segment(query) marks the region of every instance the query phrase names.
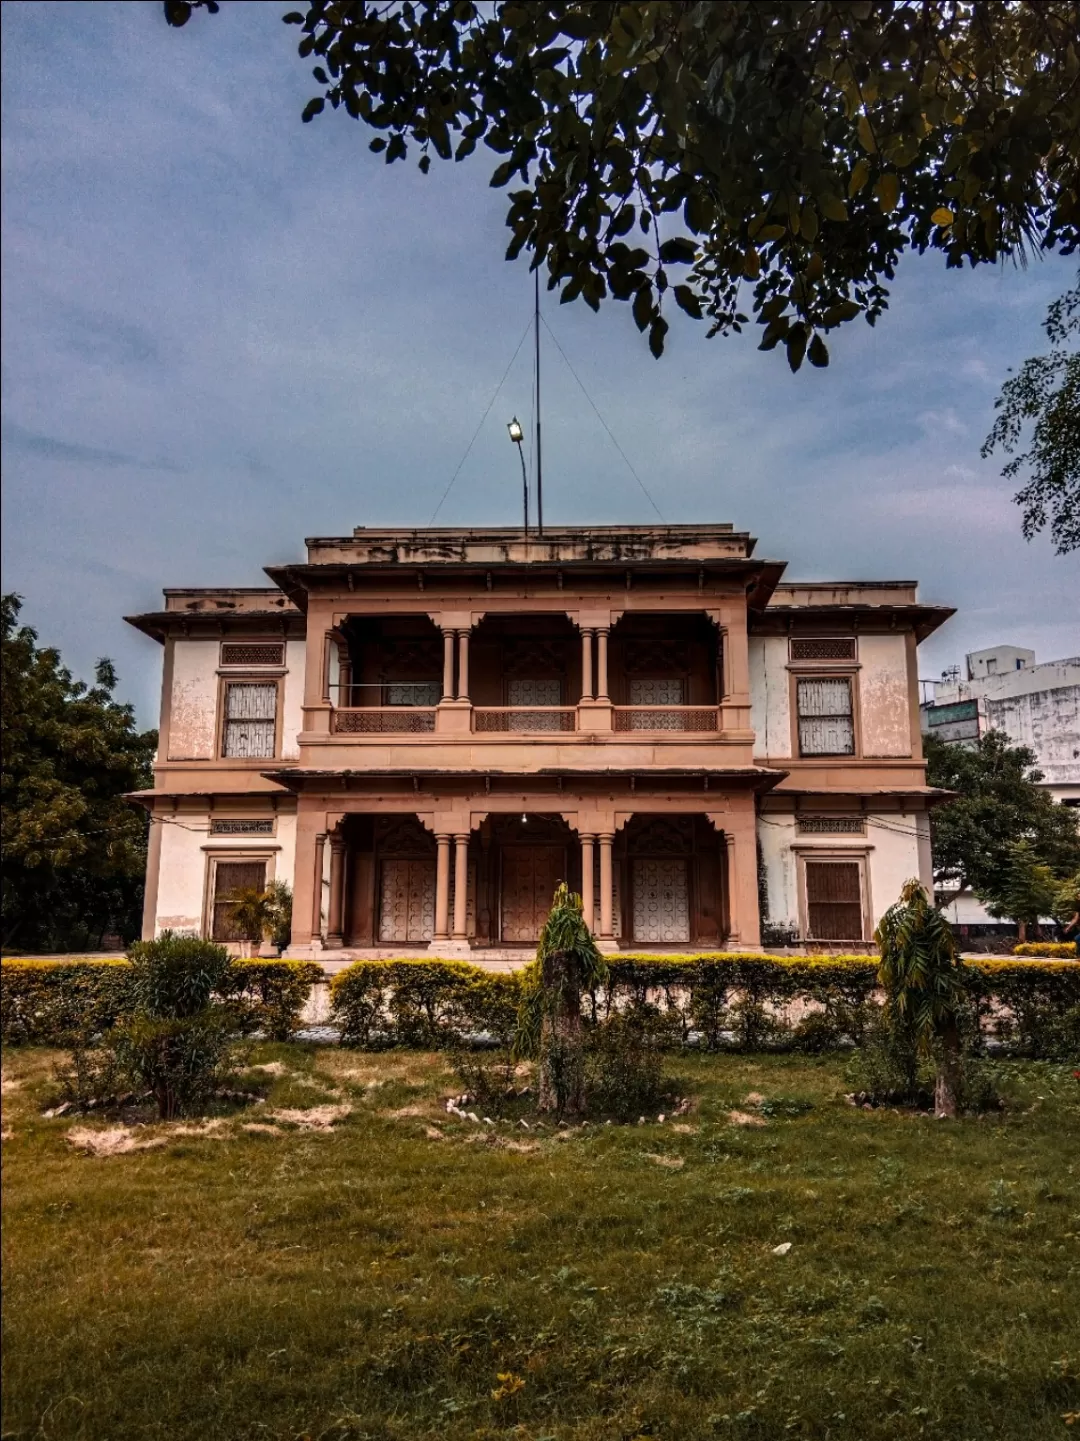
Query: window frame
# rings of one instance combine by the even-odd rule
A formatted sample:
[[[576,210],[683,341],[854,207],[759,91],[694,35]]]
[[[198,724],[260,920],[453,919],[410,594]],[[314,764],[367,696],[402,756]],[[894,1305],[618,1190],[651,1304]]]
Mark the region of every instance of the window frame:
[[[859,868],[861,913],[861,936],[844,938],[835,945],[847,941],[864,944],[871,938],[873,916],[870,871],[870,853],[873,849],[873,845],[847,845],[797,844],[792,846],[796,858],[799,931],[802,941],[824,944],[835,944],[830,941],[822,941],[809,936],[809,910],[808,881],[806,867],[808,862],[857,864]]]
[[[253,845],[233,847],[219,845],[204,847],[205,859],[202,925],[202,939],[213,940],[215,898],[216,894],[218,866],[222,863],[261,863],[265,865],[264,886],[268,886],[276,877],[276,864],[281,845]],[[238,940],[219,943],[228,946],[240,945]]]
[[[284,673],[259,672],[246,669],[219,673],[218,717],[217,722],[217,762],[233,766],[258,768],[282,758],[283,708],[284,702]],[[275,691],[274,745],[272,756],[266,757],[230,757],[225,752],[228,722],[227,709],[228,690],[231,686],[244,684],[265,686],[274,685]]]
[[[796,666],[789,666],[789,694],[791,741],[791,757],[804,762],[829,764],[846,763],[862,759],[860,699],[858,680],[859,665],[818,665],[801,663]],[[851,699],[851,716],[853,749],[849,752],[804,752],[801,744],[799,698],[799,681],[846,681]]]

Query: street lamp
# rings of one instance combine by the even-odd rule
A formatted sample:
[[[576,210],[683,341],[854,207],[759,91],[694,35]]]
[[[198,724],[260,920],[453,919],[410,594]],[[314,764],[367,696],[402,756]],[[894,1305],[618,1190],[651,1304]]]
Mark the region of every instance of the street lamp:
[[[524,534],[528,535],[529,524],[527,475],[522,446],[523,438],[523,431],[521,425],[515,415],[507,427],[509,436],[512,442],[517,446],[521,465],[523,486],[524,524]]]

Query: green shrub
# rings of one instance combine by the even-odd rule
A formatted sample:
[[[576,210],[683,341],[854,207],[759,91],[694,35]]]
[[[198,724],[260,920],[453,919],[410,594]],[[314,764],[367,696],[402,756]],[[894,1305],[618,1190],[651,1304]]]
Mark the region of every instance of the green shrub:
[[[1077,959],[1076,943],[1064,942],[1024,942],[1013,947],[1012,954],[1018,956],[1066,959],[1070,958]]]
[[[499,1045],[508,1045],[515,1028],[523,981],[519,973],[490,973],[463,961],[407,960],[359,961],[334,977],[331,983],[331,1018],[340,1028],[342,1044],[370,1049],[400,1046],[437,1049],[459,1047],[465,1036],[485,1032]]]
[[[875,1022],[880,1003],[876,956],[780,957],[761,954],[721,953],[671,957],[626,953],[609,958],[608,981],[585,996],[582,1012],[591,1026],[624,1011],[649,1008],[669,1019],[668,1045],[686,1044],[693,1036],[706,1049],[796,1048],[814,1051],[838,1045],[859,1045]],[[423,960],[357,961],[332,981],[332,1015],[344,1044],[362,1047],[423,1046],[455,1049],[464,1037],[487,1032],[500,1044],[511,1035],[523,973],[496,974],[461,961]],[[964,963],[961,974],[982,1029],[1021,1054],[1037,1057],[1068,1056],[1080,1012],[1080,966],[1066,961],[1019,961],[988,959]],[[805,1013],[793,1024],[787,1013],[796,1005]]]
[[[648,1007],[634,1007],[625,1012],[612,1014],[589,1030],[585,1055],[585,1093],[588,1112],[626,1121],[656,1112],[674,1093],[673,1081],[665,1074],[665,1052],[679,1043],[679,1025],[671,1017]]]
[[[243,1029],[247,1032],[260,1031],[270,1040],[287,1041],[300,1026],[304,1007],[312,987],[323,979],[323,968],[316,962],[254,958],[232,960],[222,991],[238,1000],[244,1009]]]
[[[123,1010],[131,1003],[132,971],[126,961],[60,962],[5,958],[0,966],[0,1036],[5,1044],[40,1044],[64,1047],[72,1045],[78,1037],[90,1037],[113,1025]]]
[[[233,1078],[237,1062],[235,1043],[240,1034],[227,1006],[210,1006],[198,1013],[169,1017],[141,1012],[113,1028],[103,1039],[103,1049],[115,1055],[120,1072],[153,1094],[161,1120],[168,1120],[199,1108],[218,1090]]]
[[[131,1011],[141,997],[156,991],[162,999],[178,979],[169,980],[169,968],[189,946],[203,946],[207,943],[189,938],[172,938],[171,961],[156,960],[151,971],[138,971],[130,961],[86,961],[56,962],[6,957],[0,966],[0,1036],[5,1044],[38,1044],[69,1047],[103,1033]],[[234,960],[221,969],[215,959],[214,970],[220,999],[232,1002],[239,1028],[248,1033],[259,1029],[272,1039],[285,1039],[297,1029],[311,986],[323,976],[318,963],[286,960]],[[142,941],[132,948],[132,957],[142,954]]]

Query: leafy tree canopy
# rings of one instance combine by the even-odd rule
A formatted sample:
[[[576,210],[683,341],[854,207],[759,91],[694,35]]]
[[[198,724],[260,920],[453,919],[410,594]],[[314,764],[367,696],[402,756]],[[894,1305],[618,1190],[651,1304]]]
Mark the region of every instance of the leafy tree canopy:
[[[1004,385],[995,407],[999,414],[981,452],[986,457],[999,446],[1012,457],[1001,473],[1011,479],[1026,467],[1032,476],[1014,498],[1023,508],[1023,529],[1028,539],[1048,525],[1058,554],[1080,548],[1080,276],[1077,285],[1051,305],[1043,325],[1053,348],[1048,354],[1029,358]],[[1017,452],[1027,425],[1033,426],[1027,448]]]
[[[997,878],[993,887],[981,893],[980,898],[986,905],[990,916],[1017,921],[1022,941],[1026,938],[1026,926],[1038,924],[1041,917],[1054,915],[1060,901],[1061,883],[1055,876],[1050,866],[1041,862],[1029,840],[1019,840],[1009,847],[1007,864],[1002,875]]]
[[[1014,843],[1028,841],[1035,861],[1048,866],[1055,875],[1064,877],[1080,868],[1080,837],[1076,810],[1057,804],[1038,784],[1043,775],[1035,767],[1035,754],[1026,747],[1010,745],[1004,733],[991,731],[971,749],[950,745],[930,736],[925,738],[928,783],[957,792],[955,799],[932,812],[931,831],[935,880],[954,883],[983,895],[1001,894],[1012,871]]]
[[[369,145],[391,163],[415,153],[424,172],[434,158],[464,160],[481,142],[501,157],[490,184],[509,186],[509,259],[530,248],[565,302],[580,297],[595,310],[607,296],[629,302],[655,356],[663,351],[669,299],[715,334],[741,330],[749,310],[762,328],[761,349],[784,346],[791,367],[829,362],[824,335],[855,316],[879,318],[901,253],[936,249],[956,268],[1046,249],[1074,250],[1080,230],[1080,4],[1072,0],[672,0],[667,3],[591,3],[447,0],[315,0],[283,18],[302,28],[299,56],[312,59],[319,88],[301,116],[309,122],[330,103],[378,132]],[[164,0],[168,23],[181,27],[198,7],[217,12],[217,0]]]
[[[130,936],[137,933],[146,851],[146,818],[122,798],[125,792],[151,785],[156,731],[137,731],[132,708],[113,699],[117,678],[111,661],[100,660],[92,688],[74,680],[55,649],[39,647],[35,630],[17,623],[22,604],[15,594],[2,597],[2,842],[4,857],[2,919],[4,944],[33,948],[86,946],[112,928]]]

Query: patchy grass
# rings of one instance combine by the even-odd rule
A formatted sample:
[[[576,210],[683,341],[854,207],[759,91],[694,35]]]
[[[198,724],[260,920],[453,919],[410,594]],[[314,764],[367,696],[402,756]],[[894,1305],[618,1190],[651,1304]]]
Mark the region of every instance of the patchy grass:
[[[800,1437],[1038,1441],[1080,1431],[1080,1087],[1067,1067],[1010,1065],[1006,1113],[953,1124],[846,1106],[842,1058],[689,1057],[678,1067],[700,1103],[676,1123],[524,1131],[518,1123],[476,1124],[446,1116],[441,1098],[461,1088],[441,1057],[397,1052],[382,1056],[268,1044],[244,1083],[267,1098],[203,1125],[126,1123],[128,1135],[153,1146],[91,1155],[69,1135],[117,1125],[97,1115],[44,1119],[51,1060],[47,1052],[9,1052],[4,1065],[4,1437],[371,1441],[519,1439],[529,1441]]]

